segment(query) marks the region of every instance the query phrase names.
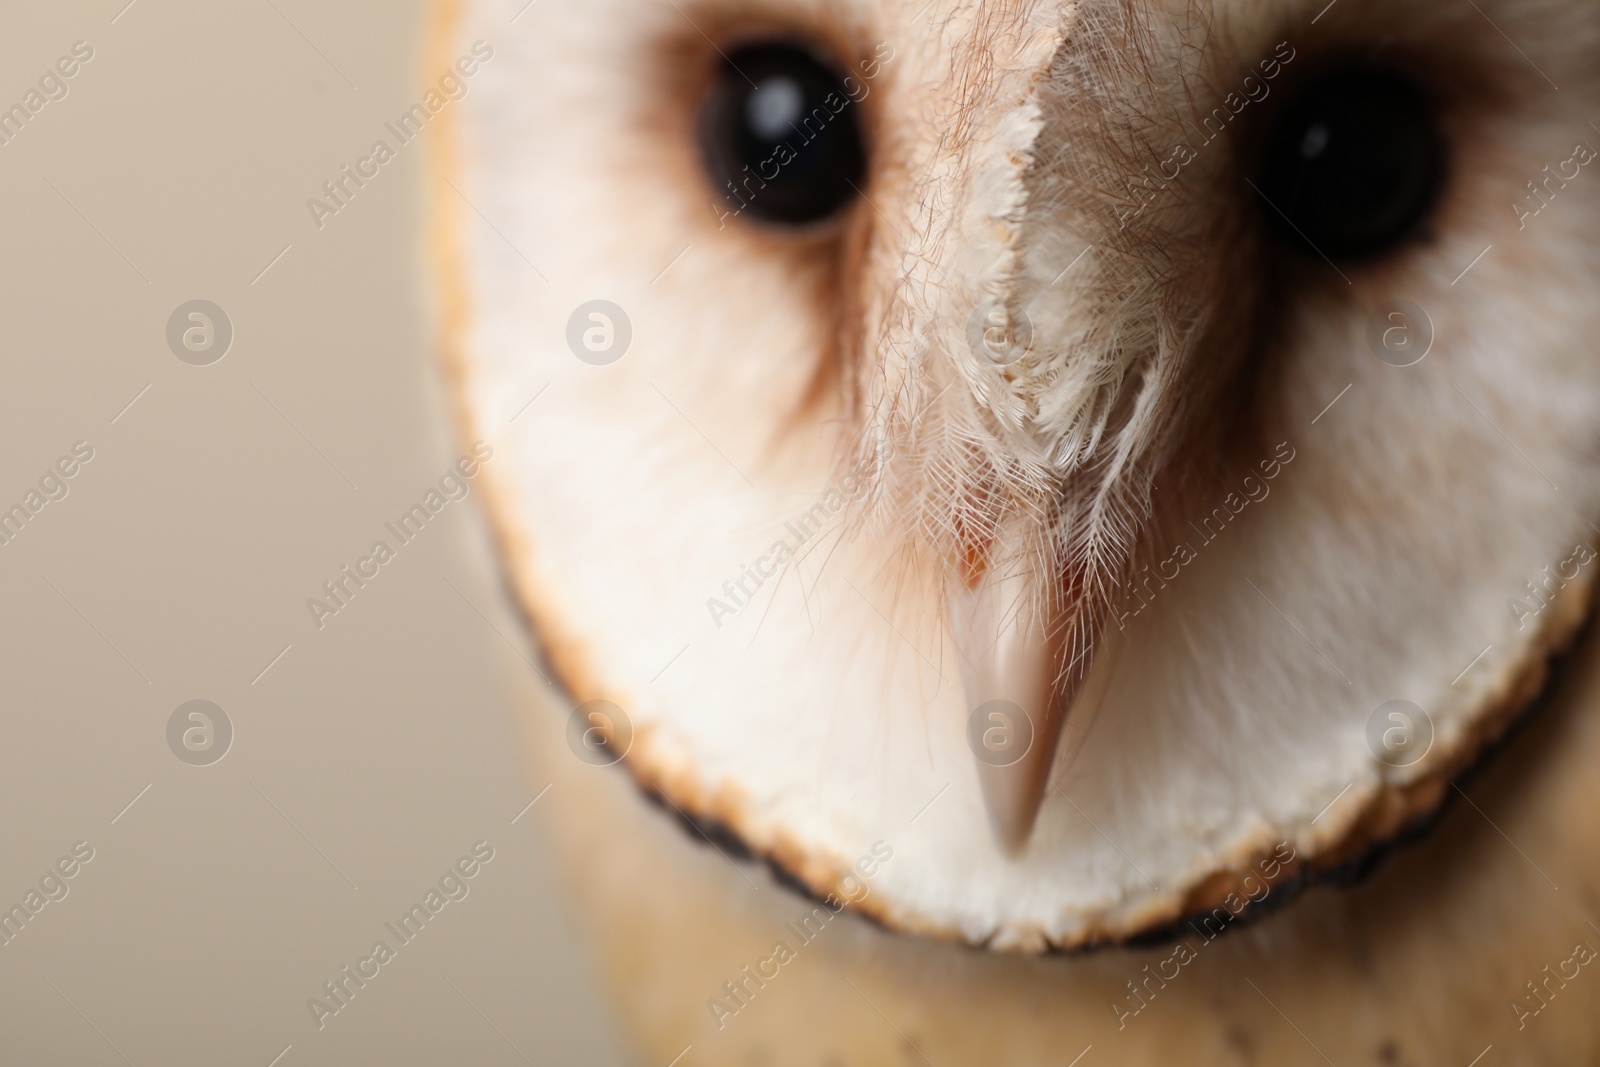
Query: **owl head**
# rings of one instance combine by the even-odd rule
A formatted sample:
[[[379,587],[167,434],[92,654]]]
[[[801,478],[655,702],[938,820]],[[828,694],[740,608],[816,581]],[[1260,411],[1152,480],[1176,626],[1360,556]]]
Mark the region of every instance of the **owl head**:
[[[1591,297],[1600,278],[1600,10],[1566,0],[1260,2],[776,0],[595,0],[580,7],[453,0],[439,8],[428,62],[464,86],[434,117],[436,246],[447,365],[465,433],[496,442],[486,493],[506,568],[553,678],[571,699],[573,752],[601,763],[620,758],[644,787],[704,829],[715,824],[819,896],[872,880],[859,905],[889,926],[1003,948],[1064,948],[1141,936],[1244,893],[1344,869],[1420,821],[1527,701],[1586,609],[1600,512],[1600,307]]]

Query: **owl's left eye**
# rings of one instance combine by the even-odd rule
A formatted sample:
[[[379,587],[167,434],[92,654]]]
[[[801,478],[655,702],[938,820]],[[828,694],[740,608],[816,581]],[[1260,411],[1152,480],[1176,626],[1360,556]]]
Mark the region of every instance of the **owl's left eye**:
[[[726,198],[732,214],[748,214],[767,222],[798,227],[834,217],[855,198],[867,163],[856,101],[848,80],[808,49],[790,43],[766,43],[728,51],[702,104],[698,124],[704,163],[713,186]]]

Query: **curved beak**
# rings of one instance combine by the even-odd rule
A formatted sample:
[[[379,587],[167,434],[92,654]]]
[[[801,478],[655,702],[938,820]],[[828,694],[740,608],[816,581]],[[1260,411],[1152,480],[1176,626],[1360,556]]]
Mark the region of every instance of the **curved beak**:
[[[1060,761],[1069,766],[1087,733],[1088,721],[1074,722],[1075,730],[1063,730],[1070,713],[1074,712],[1093,653],[1087,651],[1070,664],[1065,656],[1069,626],[1034,607],[1041,599],[1037,577],[1025,568],[988,567],[974,582],[959,583],[951,603],[950,622],[961,661],[968,715],[967,739],[976,759],[980,783],[992,829],[1003,850],[1014,856],[1025,852],[1054,767]],[[1076,645],[1089,650],[1095,634],[1089,633]]]

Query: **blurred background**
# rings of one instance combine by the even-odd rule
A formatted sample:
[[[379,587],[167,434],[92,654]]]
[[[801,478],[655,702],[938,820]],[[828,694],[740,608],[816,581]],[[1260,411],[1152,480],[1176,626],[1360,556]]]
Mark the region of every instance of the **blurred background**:
[[[76,0],[8,7],[0,40],[0,108],[23,107],[0,120],[6,387],[0,397],[0,507],[22,506],[0,545],[0,654],[7,693],[0,757],[0,907],[37,905],[0,946],[0,1063],[77,1064],[621,1063],[629,1061],[557,883],[540,819],[539,790],[518,724],[545,707],[521,626],[506,608],[475,497],[450,505],[319,628],[306,602],[358,561],[461,455],[440,393],[420,242],[426,143],[405,145],[338,215],[318,225],[305,205],[415,100],[423,10],[416,2]],[[333,1015],[318,1018],[307,1002],[367,956],[393,923],[482,841],[493,851],[431,921]],[[196,699],[207,706],[168,737],[174,711]]]

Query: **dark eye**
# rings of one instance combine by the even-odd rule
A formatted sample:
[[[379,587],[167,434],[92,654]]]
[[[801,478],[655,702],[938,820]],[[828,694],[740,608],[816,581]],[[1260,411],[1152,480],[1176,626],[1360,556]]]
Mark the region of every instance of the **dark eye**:
[[[865,154],[857,112],[859,107],[841,75],[806,49],[788,44],[759,44],[730,51],[719,68],[700,115],[700,136],[705,162],[713,186],[726,198],[730,212],[793,227],[829,219],[856,196],[865,168]]]
[[[1309,244],[1313,251],[1334,259],[1361,259],[1381,254],[1410,236],[1431,210],[1443,178],[1445,151],[1434,110],[1423,88],[1406,76],[1383,68],[1358,66],[1338,69],[1308,87],[1269,131],[1259,186],[1269,222],[1291,243]]]

